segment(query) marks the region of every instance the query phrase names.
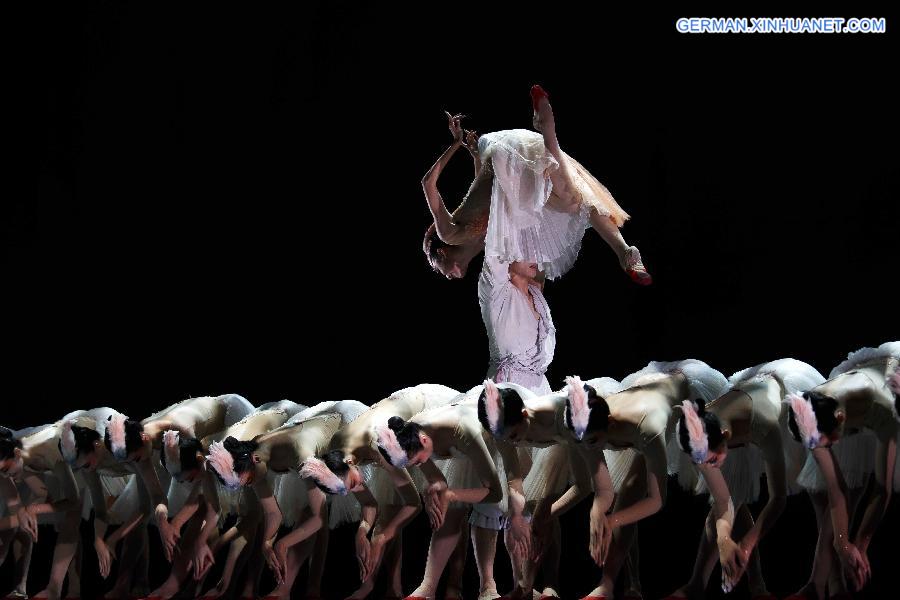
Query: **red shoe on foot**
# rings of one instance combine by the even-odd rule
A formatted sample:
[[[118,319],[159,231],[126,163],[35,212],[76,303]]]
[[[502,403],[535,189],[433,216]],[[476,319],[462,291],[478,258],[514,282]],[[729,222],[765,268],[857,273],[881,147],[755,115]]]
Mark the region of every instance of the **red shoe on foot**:
[[[641,256],[639,250],[634,246],[630,246],[626,251],[623,261],[623,267],[630,278],[636,283],[643,286],[647,286],[652,284],[652,277],[647,270],[642,262]]]
[[[539,85],[536,84],[532,86],[530,93],[532,101],[533,107],[533,111],[537,112],[539,107],[538,106],[540,99],[545,98],[549,98],[548,93]]]

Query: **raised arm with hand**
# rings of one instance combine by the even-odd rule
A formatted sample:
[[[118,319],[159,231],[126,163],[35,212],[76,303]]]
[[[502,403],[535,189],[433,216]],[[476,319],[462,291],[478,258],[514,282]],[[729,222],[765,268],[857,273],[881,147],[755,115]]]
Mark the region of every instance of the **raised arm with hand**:
[[[456,152],[463,144],[464,134],[460,124],[461,115],[453,116],[447,113],[451,133],[453,137],[453,141],[432,166],[421,181],[428,205],[433,217],[437,234],[440,239],[446,243],[453,244],[455,239],[460,235],[462,228],[454,222],[451,214],[448,210],[437,187],[438,180],[443,170]]]

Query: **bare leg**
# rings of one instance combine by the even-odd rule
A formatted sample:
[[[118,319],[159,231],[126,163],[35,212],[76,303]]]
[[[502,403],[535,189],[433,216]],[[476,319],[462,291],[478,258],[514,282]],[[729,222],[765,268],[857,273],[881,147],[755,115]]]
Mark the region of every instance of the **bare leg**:
[[[203,517],[200,510],[188,522],[187,527],[179,543],[179,551],[175,556],[172,568],[168,577],[160,586],[149,595],[156,597],[168,598],[174,595],[179,591],[191,572],[189,568],[191,557],[187,549],[192,540],[196,539],[203,525]]]
[[[253,539],[247,546],[239,559],[240,568],[247,564],[247,574],[243,591],[241,595],[242,598],[257,598],[259,587],[259,582],[262,575],[262,570],[265,563],[262,553],[262,545],[264,534],[264,525],[260,519]],[[257,560],[248,560],[252,556],[256,557]]]
[[[61,597],[62,588],[69,566],[76,552],[79,537],[78,527],[80,519],[80,510],[71,510],[64,514],[63,521],[59,528],[59,532],[54,550],[49,580],[46,588],[34,596],[38,598],[47,598],[54,600]]]
[[[27,581],[33,548],[33,540],[29,535],[17,530],[13,539],[13,555],[15,563],[14,576],[15,586],[13,591],[18,594],[25,595],[27,592]]]
[[[309,575],[305,594],[307,598],[317,598],[321,596],[321,582],[324,572],[326,561],[330,535],[330,531],[328,527],[328,517],[326,512],[323,526],[316,534],[311,556],[310,555]],[[402,536],[398,536],[399,541]],[[327,505],[325,509],[327,512]]]
[[[457,544],[462,525],[467,510],[459,508],[450,508],[446,512],[443,524],[433,533],[429,547],[425,572],[421,585],[410,595],[418,597],[434,598],[439,581],[446,565]]]
[[[68,581],[66,597],[72,598],[76,598],[80,597],[80,592],[82,565],[82,558],[83,546],[81,538],[77,533],[78,524],[76,526],[76,532],[77,538],[75,554],[69,565],[67,573]]]
[[[767,595],[768,592],[762,571],[761,561],[757,545],[754,549],[749,558],[747,569],[747,575],[748,583],[752,597]],[[739,509],[736,516],[734,536],[738,539],[742,538],[754,526],[754,520],[748,508],[744,503]]]
[[[469,539],[469,524],[464,518],[457,544],[449,560],[445,590],[445,599],[448,600],[462,598],[463,579]]]
[[[639,552],[638,531],[635,527],[634,538],[624,564],[626,578],[624,592],[627,597],[634,598],[638,598],[642,597],[641,590],[639,564]]]
[[[387,547],[384,559],[385,568],[388,573],[388,579],[389,583],[387,591],[387,596],[401,598],[403,597],[402,582],[402,550],[403,546],[402,539],[402,535],[398,535]]]
[[[494,598],[499,597],[493,570],[498,535],[496,531],[475,526],[471,526],[470,530],[480,582],[479,598]]]

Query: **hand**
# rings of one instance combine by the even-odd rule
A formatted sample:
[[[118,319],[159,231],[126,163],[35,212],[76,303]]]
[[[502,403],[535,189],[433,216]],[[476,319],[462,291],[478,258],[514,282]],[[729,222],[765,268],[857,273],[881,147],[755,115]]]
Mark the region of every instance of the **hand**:
[[[547,541],[551,535],[551,524],[549,516],[545,515],[533,515],[531,526],[532,536],[532,551],[530,559],[534,562],[539,562],[542,557],[547,545]]]
[[[281,572],[282,567],[274,549],[272,540],[266,540],[263,545],[262,552],[269,567],[276,575]]]
[[[722,569],[722,588],[723,592],[727,593],[733,590],[740,578],[746,566],[738,545],[730,538],[726,537],[718,540],[719,558]]]
[[[510,540],[513,545],[512,552],[513,556],[521,558],[526,558],[531,555],[531,527],[527,520],[521,515],[512,515],[509,520],[509,530]]]
[[[446,484],[442,489],[438,488],[434,490],[430,487],[425,497],[425,506],[432,528],[437,529],[442,526],[446,512],[450,502],[450,490],[446,489]]]
[[[462,143],[474,158],[479,158],[478,143],[478,136],[477,132],[469,130],[463,130],[465,135],[465,139]]]
[[[274,571],[274,578],[277,585],[282,585],[286,577],[286,569],[288,546],[280,540],[274,544],[274,552],[280,567],[279,569]]]
[[[590,516],[590,534],[589,549],[592,558],[598,566],[603,566],[609,550],[613,529],[607,516],[598,508],[592,508]]]
[[[159,534],[162,542],[164,551],[167,561],[171,562],[176,551],[176,545],[180,538],[180,534],[166,519],[160,518],[158,521]]]
[[[844,575],[850,583],[854,591],[858,591],[862,589],[868,580],[870,574],[867,567],[867,561],[863,559],[859,550],[854,544],[848,543],[842,546],[838,549],[838,553]]]
[[[192,562],[194,573],[194,579],[199,581],[206,575],[208,571],[215,563],[214,555],[211,549],[207,543],[197,544],[193,554]]]
[[[461,119],[465,116],[462,114],[452,115],[446,111],[444,112],[448,119],[448,125],[455,144],[463,144],[464,132],[460,124]]]
[[[369,557],[371,549],[371,545],[369,540],[366,535],[366,530],[361,528],[357,531],[356,538],[356,552],[359,565],[360,575],[360,581],[364,581],[368,578],[369,572]]]
[[[379,532],[372,537],[371,546],[368,558],[368,562],[367,571],[369,576],[375,573],[378,565],[384,553],[385,547],[388,542],[388,538],[384,532]]]
[[[17,516],[19,524],[19,528],[27,534],[31,536],[33,540],[36,544],[38,537],[37,521],[33,512],[27,507],[23,506],[18,508],[17,512]]]
[[[114,549],[109,547],[103,539],[97,538],[94,541],[94,545],[98,559],[100,573],[102,578],[106,579],[109,575],[111,571],[111,563],[116,559]]]

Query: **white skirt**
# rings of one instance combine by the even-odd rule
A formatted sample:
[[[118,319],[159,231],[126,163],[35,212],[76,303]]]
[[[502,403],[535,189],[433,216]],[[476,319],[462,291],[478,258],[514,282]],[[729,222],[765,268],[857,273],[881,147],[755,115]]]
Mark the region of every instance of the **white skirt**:
[[[489,220],[485,241],[485,255],[498,257],[504,263],[519,261],[536,262],[549,279],[557,278],[569,270],[576,260],[580,249],[584,232],[589,226],[590,204],[584,203],[580,211],[573,213],[560,213],[545,207],[552,190],[552,183],[545,173],[560,168],[557,160],[545,149],[542,136],[532,131],[517,129],[484,134],[479,139],[479,149],[483,163],[487,165],[489,160],[494,173]]]
[[[835,457],[848,488],[855,489],[865,486],[874,470],[874,458],[877,441],[873,432],[866,429],[855,434],[842,437],[831,449]],[[807,452],[806,461],[796,483],[811,493],[825,492],[826,488],[826,483],[820,469],[811,452]]]
[[[470,524],[484,529],[499,530],[503,528],[505,515],[508,511],[508,486],[501,456],[495,448],[491,448],[502,490],[502,497],[499,502],[491,503],[479,503],[473,504],[469,519]],[[456,449],[451,448],[452,458],[444,460],[439,466],[447,482],[448,488],[455,489],[467,489],[483,487],[483,484],[472,464],[470,459]],[[451,502],[450,508],[465,508],[467,504],[460,502]]]
[[[533,512],[538,502],[549,496],[554,496],[564,492],[571,479],[571,469],[569,463],[569,450],[564,444],[555,444],[544,448],[535,448],[532,457],[532,465],[523,483],[523,488],[529,512]]]

